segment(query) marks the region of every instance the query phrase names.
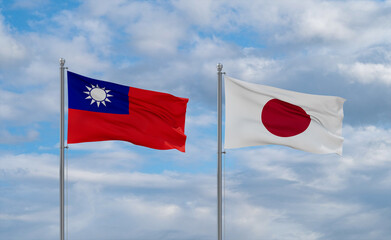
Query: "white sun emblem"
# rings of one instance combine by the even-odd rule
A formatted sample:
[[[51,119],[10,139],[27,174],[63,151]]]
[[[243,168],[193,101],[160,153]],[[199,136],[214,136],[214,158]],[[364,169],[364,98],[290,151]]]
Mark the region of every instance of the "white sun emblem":
[[[88,91],[83,92],[88,95],[85,99],[91,99],[91,103],[90,104],[96,103],[99,108],[101,102],[104,106],[106,106],[106,102],[112,102],[107,98],[114,96],[107,93],[111,91],[112,90],[107,90],[104,88],[100,88],[98,85],[98,84],[95,86],[91,84],[92,87],[85,86],[87,87]]]

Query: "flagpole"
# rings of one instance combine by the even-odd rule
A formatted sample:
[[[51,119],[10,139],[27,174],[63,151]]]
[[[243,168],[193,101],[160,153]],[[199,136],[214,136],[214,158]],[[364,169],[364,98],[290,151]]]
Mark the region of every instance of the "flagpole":
[[[218,139],[218,145],[217,174],[217,193],[218,199],[217,197],[218,205],[217,203],[218,209],[217,219],[218,221],[218,240],[222,240],[222,153],[223,155],[222,148],[222,75],[222,71],[223,65],[220,63],[217,64],[218,86],[218,107],[217,105],[218,113],[218,127],[217,131]]]
[[[59,63],[60,61],[60,82],[61,88],[60,86],[61,91],[60,95],[61,99],[60,122],[60,168],[59,172],[60,178],[60,240],[64,240],[64,207],[64,114],[64,74],[65,66],[64,68],[65,60],[66,59],[60,58]]]

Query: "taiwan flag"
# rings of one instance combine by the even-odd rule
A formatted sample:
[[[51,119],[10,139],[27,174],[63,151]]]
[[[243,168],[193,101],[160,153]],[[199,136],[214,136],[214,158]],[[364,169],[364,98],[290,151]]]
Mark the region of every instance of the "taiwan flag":
[[[67,72],[68,84],[68,144],[86,142],[113,140],[120,140],[130,142],[134,144],[160,150],[175,149],[185,153],[186,136],[184,132],[186,111],[188,99],[174,96],[169,94],[135,88],[90,78],[69,71]]]
[[[342,135],[343,107],[345,101],[342,97],[315,95],[302,93],[261,85],[246,82],[225,76],[225,104],[226,108],[225,129],[225,148],[235,148],[251,146],[272,144],[288,146],[297,149],[319,154],[332,153],[342,154],[343,139]]]

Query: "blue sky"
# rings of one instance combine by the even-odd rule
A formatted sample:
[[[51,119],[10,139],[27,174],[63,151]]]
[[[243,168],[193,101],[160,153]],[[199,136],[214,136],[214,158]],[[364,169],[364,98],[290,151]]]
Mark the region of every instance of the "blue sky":
[[[279,146],[267,146],[228,150],[226,156],[226,239],[299,240],[365,240],[369,239],[386,240],[391,234],[391,28],[391,1],[332,1],[310,0],[293,1],[193,0],[143,1],[110,0],[61,1],[39,0],[0,0],[0,239],[16,240],[25,239],[37,240],[55,239],[59,236],[58,183],[59,151],[59,58],[64,57],[69,70],[90,77],[146,89],[166,92],[189,99],[185,131],[188,137],[185,154],[175,150],[159,151],[121,142],[84,143],[71,145],[68,152],[68,193],[69,239],[82,240],[160,239],[165,240],[216,239],[216,224],[216,64],[221,61],[228,76],[243,80],[308,93],[339,96],[347,99],[344,108],[344,155],[317,155]]]

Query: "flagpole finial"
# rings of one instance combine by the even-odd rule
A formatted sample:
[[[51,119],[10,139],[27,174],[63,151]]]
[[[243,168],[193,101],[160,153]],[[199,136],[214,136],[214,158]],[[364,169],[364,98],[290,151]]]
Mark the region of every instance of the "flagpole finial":
[[[217,65],[217,69],[220,73],[222,71],[223,65],[224,64],[218,63]]]
[[[64,66],[65,62],[65,59],[64,58],[60,58],[59,61],[60,65],[63,66]]]

